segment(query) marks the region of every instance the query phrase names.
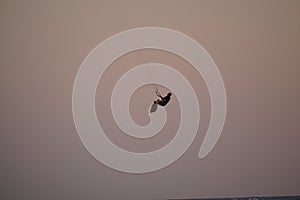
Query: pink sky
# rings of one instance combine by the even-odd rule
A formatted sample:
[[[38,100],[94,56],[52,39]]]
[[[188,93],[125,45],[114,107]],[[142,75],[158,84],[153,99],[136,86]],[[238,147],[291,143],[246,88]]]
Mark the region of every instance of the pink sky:
[[[0,2],[1,45],[0,50],[1,77],[0,176],[0,199],[141,199],[146,200],[175,198],[278,195],[289,195],[300,194],[300,156],[299,151],[300,131],[300,83],[299,79],[300,69],[300,1],[172,1],[124,1],[116,0],[112,1],[51,1],[38,1]],[[194,89],[199,100],[201,115],[200,128],[194,142],[185,154],[171,166],[152,173],[137,175],[119,172],[106,167],[91,156],[80,141],[73,121],[72,110],[72,90],[76,73],[87,54],[99,43],[112,35],[128,29],[150,26],[170,28],[186,34],[193,38],[207,50],[219,68],[226,88],[228,105],[226,122],[220,139],[211,153],[204,160],[199,160],[197,156],[210,120],[210,101],[208,92],[203,80],[186,61],[175,55],[157,50],[147,50],[132,52],[116,60],[105,73],[98,86],[96,96],[96,106],[99,122],[108,133],[107,136],[116,144],[125,149],[136,152],[148,152],[162,147],[174,137],[180,120],[180,108],[175,96],[166,109],[169,117],[163,130],[156,136],[147,140],[131,138],[123,133],[114,123],[110,109],[110,94],[117,79],[128,70],[139,64],[150,62],[157,62],[171,66],[187,77]],[[148,113],[149,105],[155,97],[153,87],[149,84],[137,90],[130,102],[131,115],[137,124],[144,125],[149,122]],[[160,88],[163,94],[168,92],[168,88]]]

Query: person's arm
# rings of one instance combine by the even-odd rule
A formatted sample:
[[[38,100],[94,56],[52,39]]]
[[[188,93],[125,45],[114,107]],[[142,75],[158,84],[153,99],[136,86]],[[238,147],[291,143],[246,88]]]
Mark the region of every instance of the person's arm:
[[[162,99],[163,98],[159,92],[157,91],[156,90],[156,95]]]

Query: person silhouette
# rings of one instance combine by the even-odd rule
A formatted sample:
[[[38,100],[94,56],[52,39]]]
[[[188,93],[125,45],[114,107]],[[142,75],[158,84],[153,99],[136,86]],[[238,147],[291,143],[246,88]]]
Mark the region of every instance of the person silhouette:
[[[161,106],[166,106],[170,100],[172,95],[173,94],[169,92],[167,95],[168,96],[163,97],[159,94],[161,93],[157,93],[157,96],[161,98],[159,100],[158,98],[155,102],[154,100],[154,104],[157,104]]]
[[[173,94],[169,92],[167,95],[168,96],[163,97],[158,90],[156,86],[155,88],[157,89],[155,91],[156,95],[161,99],[157,99],[156,102],[155,100],[150,109],[150,113],[152,113],[156,111],[158,107],[158,105],[162,106],[166,106],[170,100],[172,95]]]

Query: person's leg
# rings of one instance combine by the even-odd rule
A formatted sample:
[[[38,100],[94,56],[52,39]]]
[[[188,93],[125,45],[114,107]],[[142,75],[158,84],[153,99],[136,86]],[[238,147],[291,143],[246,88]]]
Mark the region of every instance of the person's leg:
[[[165,106],[167,103],[167,101],[166,101],[163,99],[158,102],[156,103],[161,106]]]
[[[162,101],[160,99],[156,99],[158,100],[154,101],[154,104],[158,104]]]

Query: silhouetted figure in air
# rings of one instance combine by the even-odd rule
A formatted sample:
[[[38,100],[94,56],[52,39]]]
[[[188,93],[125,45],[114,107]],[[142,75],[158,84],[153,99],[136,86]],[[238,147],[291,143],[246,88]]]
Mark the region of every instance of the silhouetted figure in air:
[[[171,99],[172,93],[168,93],[167,96],[163,97],[161,95],[157,88],[156,87],[156,91],[155,92],[158,97],[160,97],[160,99],[157,99],[151,107],[150,112],[151,113],[155,112],[157,109],[158,105],[162,106],[166,106],[170,100]]]
[[[154,100],[154,104],[159,104],[157,105],[163,106],[167,105],[171,98],[172,94],[173,93],[168,93],[167,96],[163,97],[159,94],[156,95],[161,98],[155,101]]]

